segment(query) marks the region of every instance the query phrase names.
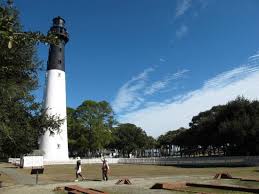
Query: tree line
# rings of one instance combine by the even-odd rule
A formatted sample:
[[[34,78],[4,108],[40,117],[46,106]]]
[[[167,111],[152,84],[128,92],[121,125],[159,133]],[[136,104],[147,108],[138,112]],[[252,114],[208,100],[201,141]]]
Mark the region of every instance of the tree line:
[[[69,114],[68,119],[68,126],[69,148],[71,152],[88,156],[94,153],[101,152],[105,149],[117,149],[121,156],[129,156],[130,153],[137,157],[150,156],[155,156],[151,154],[150,155],[144,154],[145,151],[150,150],[159,152],[156,156],[200,156],[222,155],[226,156],[243,155],[259,155],[259,101],[250,101],[242,97],[238,97],[234,100],[229,102],[225,105],[214,106],[209,110],[202,112],[192,118],[188,128],[180,128],[176,130],[169,131],[165,134],[160,136],[156,139],[151,136],[148,136],[144,130],[131,123],[121,124],[116,123],[113,112],[108,102],[104,102],[85,101],[76,109],[68,109]],[[173,148],[179,148],[174,151]]]
[[[151,147],[150,140],[154,142],[155,140],[151,136],[147,136],[146,132],[142,129],[133,124],[127,123],[123,124],[119,124],[115,119],[114,113],[109,103],[105,101],[98,102],[90,100],[86,100],[79,106],[75,109],[71,108],[67,108],[68,131],[69,145],[69,151],[72,156],[78,155],[86,157],[96,156],[100,156],[106,148],[109,150],[114,149],[118,150],[122,156],[128,156],[133,153],[135,154]]]
[[[177,130],[168,132],[158,138],[162,147],[176,145],[180,147],[179,154],[182,156],[191,156],[222,155],[226,156],[245,155],[259,155],[259,101],[250,101],[242,97],[238,97],[234,100],[229,102],[225,105],[220,105],[212,107],[211,109],[200,113],[192,118],[188,128],[181,128]]]

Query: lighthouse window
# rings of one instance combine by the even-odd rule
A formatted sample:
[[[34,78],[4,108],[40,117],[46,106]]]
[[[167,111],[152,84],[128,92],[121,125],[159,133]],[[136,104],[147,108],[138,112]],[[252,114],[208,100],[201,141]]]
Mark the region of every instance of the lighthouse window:
[[[60,144],[57,144],[57,149],[60,149]]]
[[[62,48],[60,48],[60,53],[62,50]]]
[[[50,135],[55,135],[55,134],[51,129],[50,131]]]
[[[61,64],[61,60],[59,60],[60,65]]]

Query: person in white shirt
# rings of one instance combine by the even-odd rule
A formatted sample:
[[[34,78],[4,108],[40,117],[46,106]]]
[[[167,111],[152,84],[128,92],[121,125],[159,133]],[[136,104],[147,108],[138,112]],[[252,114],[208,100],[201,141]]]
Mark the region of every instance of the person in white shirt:
[[[80,157],[77,157],[77,161],[75,169],[76,169],[76,180],[75,180],[77,183],[79,175],[82,179],[82,180],[86,180],[85,179],[82,175],[81,173],[82,171],[81,165],[81,161]]]
[[[108,162],[105,158],[102,160],[102,176],[104,181],[108,181],[108,174],[110,170]]]

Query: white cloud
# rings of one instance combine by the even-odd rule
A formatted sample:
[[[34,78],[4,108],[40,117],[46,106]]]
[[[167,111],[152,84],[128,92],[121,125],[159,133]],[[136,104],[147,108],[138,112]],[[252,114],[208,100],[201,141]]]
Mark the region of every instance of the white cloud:
[[[231,83],[235,81],[237,81],[250,74],[253,72],[258,71],[258,66],[254,67],[250,66],[248,69],[247,66],[242,66],[240,67],[239,67],[230,71],[225,72],[220,74],[209,80],[205,83],[204,88],[211,88],[222,87]]]
[[[139,97],[139,91],[143,89],[145,86],[148,75],[150,72],[154,71],[154,68],[148,68],[138,75],[134,77],[129,81],[127,82],[120,88],[114,101],[112,104],[113,108],[115,112],[119,112],[125,109],[130,107],[129,111],[130,110],[132,110],[136,108],[140,105],[143,100],[143,99]]]
[[[144,91],[145,96],[146,95],[150,95],[163,88],[167,85],[168,81],[166,80],[162,80],[164,81],[159,81],[155,82],[149,87]]]
[[[120,115],[119,122],[128,122],[133,123],[143,128],[147,133],[156,137],[170,130],[178,129],[180,127],[187,127],[193,116],[198,114],[199,112],[207,110],[215,105],[224,104],[231,100],[235,99],[239,94],[251,100],[258,99],[259,95],[259,55],[251,57],[248,64],[220,74],[209,80],[204,82],[204,85],[199,89],[188,92],[184,95],[175,97],[173,96],[171,101],[153,102],[149,106],[124,115]]]
[[[182,19],[182,15],[183,17],[187,12],[188,10],[194,17],[198,17],[201,10],[207,8],[209,3],[209,0],[195,0],[197,1],[189,0],[178,0],[176,4],[176,8],[174,17],[174,21],[173,21],[169,23],[174,24],[175,20],[176,20]],[[187,35],[189,28],[185,23],[187,23],[185,19],[183,20],[186,22],[180,22],[175,31],[176,38],[179,39],[180,39]],[[174,40],[170,40],[171,44],[175,41]],[[192,7],[196,9],[189,10],[192,8]],[[197,6],[193,6],[194,3]]]
[[[179,17],[185,14],[185,12],[189,10],[191,6],[191,0],[178,0],[177,3],[176,7],[175,18]]]
[[[175,17],[173,18],[177,19],[186,14],[186,12],[190,10],[193,6],[194,8],[193,4],[196,4],[196,9],[194,9],[191,11],[195,13],[192,13],[197,16],[199,15],[199,11],[201,11],[203,9],[207,8],[210,0],[194,0],[196,1],[190,0],[178,0],[176,4]]]
[[[188,70],[185,69],[173,74],[170,74],[164,78],[155,82],[151,83],[148,82],[148,79],[149,73],[155,70],[154,68],[148,68],[138,75],[133,77],[132,79],[127,82],[119,89],[115,99],[112,103],[113,110],[117,113],[128,112],[135,110],[141,106],[141,105],[146,106],[146,103],[149,103],[146,99],[147,96],[153,95],[162,89],[165,89],[169,84],[172,80],[176,80],[180,79],[184,77],[188,71]]]
[[[144,70],[144,71],[137,76],[132,78],[132,79],[129,83],[134,81],[145,80],[150,72],[154,71],[154,68],[151,67]]]
[[[166,77],[162,80],[160,80],[155,82],[145,89],[144,94],[147,95],[151,95],[162,89],[166,88],[168,85],[172,80],[176,80],[184,77],[185,75],[189,70],[182,70],[178,72],[173,74]]]
[[[176,73],[172,75],[171,79],[178,79],[185,76],[186,73],[190,71],[186,69],[182,69],[184,70],[181,70]]]
[[[176,36],[179,40],[180,39],[186,35],[187,35],[188,31],[188,27],[184,24],[182,24],[176,31]]]
[[[159,61],[163,63],[164,62],[166,62],[166,59],[162,58],[159,58]]]

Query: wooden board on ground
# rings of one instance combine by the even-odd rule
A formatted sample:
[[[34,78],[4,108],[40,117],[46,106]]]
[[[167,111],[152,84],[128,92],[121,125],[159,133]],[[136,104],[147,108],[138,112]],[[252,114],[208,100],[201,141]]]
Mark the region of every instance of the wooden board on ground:
[[[77,185],[68,185],[70,186],[65,186],[65,190],[69,192],[68,193],[75,194],[79,193],[82,194],[80,193],[87,194],[109,194],[103,191],[98,190],[90,188],[83,188]]]
[[[162,189],[171,190],[182,189],[186,187],[186,183],[184,182],[177,182],[173,183],[157,183],[150,188],[151,189]]]
[[[122,178],[118,180],[115,184],[127,184],[131,185],[132,184],[130,180],[127,178]]]
[[[186,186],[186,182],[175,182],[173,183],[157,183],[150,188],[151,189],[164,189],[166,190],[177,191],[190,193],[205,194],[209,194],[211,193],[197,191],[193,191],[187,188],[189,187]]]
[[[225,173],[217,173],[214,177],[214,179],[236,179],[234,178],[228,173],[224,172]]]

